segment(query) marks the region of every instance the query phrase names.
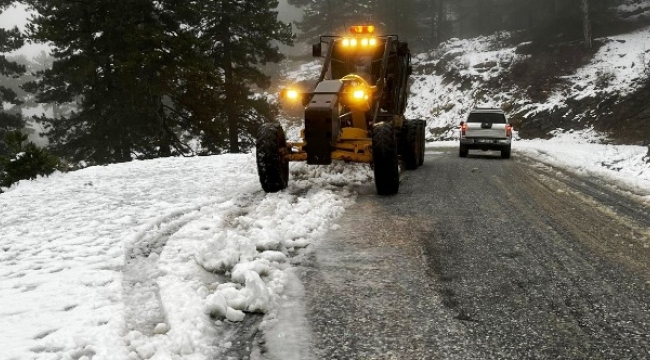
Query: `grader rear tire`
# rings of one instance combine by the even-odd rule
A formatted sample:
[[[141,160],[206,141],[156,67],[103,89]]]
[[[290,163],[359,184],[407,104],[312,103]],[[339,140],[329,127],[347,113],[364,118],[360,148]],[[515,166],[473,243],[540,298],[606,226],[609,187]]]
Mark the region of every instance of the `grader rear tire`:
[[[393,195],[397,193],[399,188],[399,168],[397,147],[398,143],[396,137],[396,132],[391,124],[382,123],[374,127],[372,135],[372,140],[373,162],[376,190],[379,195]]]
[[[403,156],[404,165],[406,170],[415,170],[419,166],[420,160],[420,137],[418,131],[420,127],[418,120],[405,120],[401,134],[402,158]]]
[[[286,147],[286,139],[285,134],[282,128],[279,124],[262,124],[259,130],[256,145],[256,158],[259,178],[264,192],[271,193],[277,192],[286,188],[288,184],[289,174],[289,163],[283,157]]]
[[[419,129],[419,133],[420,153],[419,162],[418,166],[422,166],[424,162],[425,150],[426,142],[425,138],[426,124],[425,120],[418,120]]]

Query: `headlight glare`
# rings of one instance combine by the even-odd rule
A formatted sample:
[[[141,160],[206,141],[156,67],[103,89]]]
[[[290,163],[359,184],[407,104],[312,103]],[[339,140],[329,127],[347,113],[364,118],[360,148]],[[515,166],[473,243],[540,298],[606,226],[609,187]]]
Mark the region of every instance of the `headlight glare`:
[[[367,95],[365,91],[361,89],[358,89],[353,91],[353,98],[356,100],[363,100],[367,99]]]

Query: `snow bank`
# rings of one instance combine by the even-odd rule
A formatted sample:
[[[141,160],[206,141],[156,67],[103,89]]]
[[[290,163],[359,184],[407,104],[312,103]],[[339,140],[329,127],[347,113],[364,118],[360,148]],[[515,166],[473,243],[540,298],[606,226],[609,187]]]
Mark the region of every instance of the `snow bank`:
[[[19,184],[0,196],[0,292],[2,299],[0,338],[4,345],[2,359],[25,358],[36,359],[67,358],[120,359],[217,359],[230,347],[224,321],[242,321],[247,313],[262,313],[271,321],[288,280],[286,272],[308,252],[308,245],[319,239],[354,200],[353,185],[369,185],[372,175],[366,166],[334,164],[328,167],[312,167],[302,164],[291,164],[291,182],[287,191],[266,195],[259,186],[254,154],[150,160],[90,168]]]

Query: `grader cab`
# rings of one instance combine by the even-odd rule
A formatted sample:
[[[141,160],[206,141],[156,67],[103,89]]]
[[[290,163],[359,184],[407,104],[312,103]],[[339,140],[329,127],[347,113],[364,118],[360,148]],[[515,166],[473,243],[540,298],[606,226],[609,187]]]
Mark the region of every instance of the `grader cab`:
[[[264,124],[260,129],[256,143],[258,172],[262,188],[267,192],[277,192],[287,187],[289,178],[289,161],[303,161],[315,165],[328,165],[337,160],[370,164],[373,168],[376,188],[379,195],[391,195],[397,193],[399,188],[399,160],[406,170],[413,170],[422,165],[424,157],[424,120],[406,120],[404,116],[408,93],[408,78],[411,73],[411,57],[407,42],[400,41],[396,35],[375,36],[374,26],[352,26],[350,30],[351,36],[321,36],[319,43],[313,45],[313,56],[326,58],[315,88],[308,93],[293,89],[283,89],[280,93],[281,101],[301,101],[304,108],[304,128],[301,132],[302,142],[287,142],[284,131],[279,124]]]

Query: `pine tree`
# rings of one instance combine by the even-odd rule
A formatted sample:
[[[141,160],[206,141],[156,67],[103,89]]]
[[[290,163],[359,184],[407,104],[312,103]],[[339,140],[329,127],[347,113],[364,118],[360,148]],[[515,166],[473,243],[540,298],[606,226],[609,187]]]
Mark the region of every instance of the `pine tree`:
[[[232,152],[240,151],[240,141],[246,148],[252,141],[246,121],[260,122],[272,117],[272,108],[264,101],[252,97],[251,85],[263,88],[270,82],[255,66],[271,61],[278,61],[282,58],[272,41],[291,42],[291,29],[277,21],[277,14],[271,10],[278,2],[254,0],[236,2],[203,0],[184,2],[169,0],[100,0],[89,2],[72,2],[61,0],[27,0],[39,14],[29,32],[32,40],[53,43],[53,68],[42,73],[42,80],[31,84],[30,90],[38,93],[39,102],[60,104],[76,103],[78,110],[68,116],[48,120],[48,136],[56,152],[76,161],[85,160],[91,163],[105,163],[130,160],[134,157],[154,157],[189,153],[193,152],[185,140],[200,138],[202,147],[208,153],[218,153],[227,148]]]
[[[274,42],[290,45],[293,37],[290,25],[278,21],[275,9],[278,4],[277,0],[254,0],[234,2],[230,0],[206,1],[202,3],[201,14],[204,25],[201,39],[214,42],[209,54],[222,75],[224,90],[220,95],[224,104],[224,111],[215,117],[216,122],[225,126],[228,133],[228,152],[237,153],[252,146],[253,135],[260,124],[272,118],[277,111],[265,98],[254,95],[253,88],[264,89],[270,85],[270,78],[263,74],[259,66],[271,62],[279,62],[283,57]]]
[[[139,37],[153,19],[152,3],[140,0],[111,2],[105,1],[83,2],[51,1],[30,1],[30,3],[39,15],[30,27],[30,35],[33,40],[52,43],[54,60],[52,69],[42,72],[42,81],[30,85],[29,90],[38,92],[38,101],[46,103],[78,103],[79,111],[66,118],[44,119],[48,124],[47,135],[55,151],[76,161],[87,160],[91,163],[103,163],[131,160],[133,153],[150,153],[152,144],[151,133],[144,129],[155,125],[155,76],[145,62],[145,56],[155,47]]]
[[[8,77],[17,77],[25,72],[25,67],[7,59],[4,54],[20,48],[23,45],[24,41],[20,32],[17,28],[7,30],[0,27],[0,75]],[[4,86],[0,85],[0,155],[6,155],[9,151],[3,139],[6,132],[21,129],[24,127],[25,122],[21,115],[17,114],[10,114],[4,111],[1,104],[8,103],[17,105],[21,103],[15,91],[11,90]],[[0,0],[0,14],[14,2],[10,0]]]
[[[54,60],[52,68],[41,73],[42,80],[31,84],[27,89],[38,94],[38,101],[44,103],[75,104],[78,110],[67,116],[54,119],[43,119],[47,125],[47,135],[55,152],[74,161],[84,161],[100,164],[130,160],[135,157],[152,157],[182,154],[190,151],[182,140],[182,135],[199,136],[204,119],[201,115],[213,109],[216,73],[214,67],[204,59],[207,46],[202,47],[195,35],[184,25],[193,20],[194,2],[184,6],[175,1],[130,0],[101,0],[89,2],[72,2],[61,0],[28,0],[39,15],[29,29],[31,40],[52,43]],[[196,99],[206,100],[204,109],[198,109]],[[187,91],[196,91],[188,96]]]

